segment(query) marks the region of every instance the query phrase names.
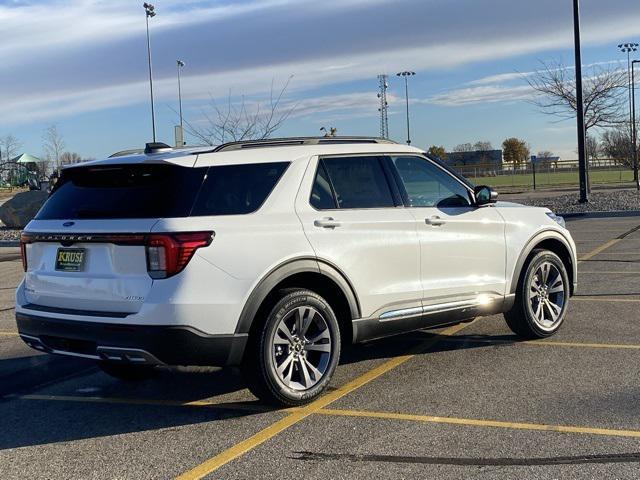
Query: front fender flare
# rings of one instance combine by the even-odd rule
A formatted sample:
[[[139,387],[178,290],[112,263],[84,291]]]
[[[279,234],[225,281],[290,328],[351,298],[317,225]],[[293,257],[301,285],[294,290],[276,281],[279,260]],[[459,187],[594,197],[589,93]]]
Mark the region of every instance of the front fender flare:
[[[515,294],[520,276],[526,261],[530,254],[538,244],[546,240],[555,240],[560,242],[567,251],[571,260],[571,264],[573,284],[571,287],[573,293],[577,287],[577,259],[574,251],[566,237],[556,230],[545,230],[535,234],[532,238],[529,239],[520,253],[512,274],[509,294]]]

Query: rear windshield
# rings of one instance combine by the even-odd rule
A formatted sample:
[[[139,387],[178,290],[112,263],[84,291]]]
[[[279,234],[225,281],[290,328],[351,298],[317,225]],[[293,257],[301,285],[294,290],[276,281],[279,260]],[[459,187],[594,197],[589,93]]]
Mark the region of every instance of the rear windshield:
[[[260,207],[275,185],[286,168],[287,163],[278,163],[194,168],[162,164],[97,166],[93,167],[77,167],[64,170],[51,195],[35,218],[39,220],[72,219],[156,218],[186,217],[190,215],[223,215],[248,213]]]

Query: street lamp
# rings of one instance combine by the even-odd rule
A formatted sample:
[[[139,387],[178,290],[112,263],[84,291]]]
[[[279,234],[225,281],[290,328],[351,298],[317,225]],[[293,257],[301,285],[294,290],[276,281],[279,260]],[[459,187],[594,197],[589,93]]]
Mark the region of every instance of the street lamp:
[[[405,88],[406,110],[407,136],[407,145],[411,145],[410,132],[409,106],[408,82],[408,78],[415,75],[415,72],[409,71],[398,72],[397,75],[399,77],[404,77],[405,83]]]
[[[629,107],[630,133],[631,147],[630,152],[634,157],[634,180],[637,184],[638,178],[635,166],[635,149],[634,134],[633,113],[633,109],[632,105],[633,101],[632,96],[631,53],[637,51],[638,47],[638,43],[625,43],[617,45],[620,51],[627,54],[628,68],[628,85]]]
[[[178,87],[179,109],[180,127],[181,139],[183,134],[183,115],[182,110],[181,87],[181,69],[186,65],[182,60],[178,59],[177,62],[177,73]],[[184,144],[184,140],[182,143]]]
[[[588,203],[588,167],[585,147],[586,141],[586,133],[584,121],[584,106],[583,97],[582,74],[580,27],[579,0],[573,0],[574,45],[576,85],[576,104],[577,122],[578,144],[579,168],[579,178],[580,192],[579,203]]]
[[[640,60],[633,60],[631,63],[632,92],[632,138],[634,150],[634,180],[635,180],[637,189],[640,190],[640,179],[638,173],[638,158],[637,135],[636,113],[635,102],[635,73],[634,75],[635,64],[640,64]]]
[[[146,18],[146,31],[147,39],[148,61],[149,78],[150,88],[151,110],[152,127],[153,137],[153,141],[155,144],[156,140],[155,117],[154,106],[153,86],[152,75],[151,48],[150,46],[149,23],[149,18],[156,16],[155,10],[153,5],[145,2],[143,6],[145,10]]]

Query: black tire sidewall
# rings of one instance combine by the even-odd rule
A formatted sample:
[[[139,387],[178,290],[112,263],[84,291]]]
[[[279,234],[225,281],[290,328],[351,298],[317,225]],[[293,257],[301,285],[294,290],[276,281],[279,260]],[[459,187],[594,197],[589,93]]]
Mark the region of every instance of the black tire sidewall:
[[[276,400],[283,403],[297,405],[309,402],[319,396],[329,383],[338,363],[340,355],[340,335],[338,321],[332,309],[324,299],[311,291],[297,290],[285,296],[273,308],[264,325],[259,345],[259,363],[264,375],[267,387]],[[275,365],[269,348],[270,340],[274,335],[278,325],[283,318],[294,309],[303,306],[311,306],[318,310],[325,318],[330,333],[332,350],[330,360],[322,379],[310,389],[303,391],[299,391],[291,389],[282,384],[278,378]]]
[[[527,269],[521,283],[519,292],[522,310],[526,321],[530,329],[535,332],[537,337],[545,337],[553,335],[562,325],[566,315],[570,293],[570,288],[568,274],[564,264],[560,258],[554,253],[546,249],[535,254],[528,263]],[[561,275],[566,289],[564,303],[560,315],[560,319],[556,324],[552,330],[544,330],[539,327],[534,319],[534,313],[529,302],[528,293],[532,278],[539,266],[545,262],[550,262],[557,268]]]

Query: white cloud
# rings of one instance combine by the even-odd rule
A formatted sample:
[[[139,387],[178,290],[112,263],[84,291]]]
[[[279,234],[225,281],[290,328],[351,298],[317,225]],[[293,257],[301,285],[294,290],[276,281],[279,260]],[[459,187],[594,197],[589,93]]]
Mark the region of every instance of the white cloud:
[[[204,3],[200,1],[159,0],[155,3],[159,13],[153,20],[153,39],[170,46],[174,40],[190,36],[197,24],[211,25],[212,36],[218,26],[232,26],[249,45],[224,44],[224,38],[211,37],[212,45],[196,45],[211,52],[196,62],[188,64],[183,80],[183,95],[189,101],[225,96],[231,87],[236,94],[264,95],[273,79],[281,80],[295,74],[290,93],[301,99],[309,89],[369,78],[375,93],[375,76],[383,71],[394,72],[409,67],[419,73],[452,68],[462,65],[572,47],[570,8],[564,8],[567,18],[558,19],[555,10],[560,8],[555,0],[540,0],[535,6],[504,0],[477,3],[471,0],[440,1],[430,0],[406,0],[401,11],[418,13],[389,20],[402,6],[379,0],[344,0],[319,4],[314,0],[254,0],[237,3]],[[16,124],[147,102],[147,93],[142,68],[114,63],[104,74],[89,75],[93,69],[101,73],[105,66],[80,63],[72,67],[77,71],[57,71],[49,65],[45,72],[39,66],[41,62],[63,57],[69,60],[70,52],[84,52],[85,57],[113,43],[128,49],[127,38],[144,34],[144,13],[140,4],[126,0],[99,1],[95,0],[56,1],[51,3],[22,6],[0,6],[0,84],[1,123]],[[621,8],[628,0],[612,0],[605,5],[598,0],[585,0],[583,26],[585,45],[610,42],[640,34],[640,11]],[[424,101],[446,105],[519,100],[530,94],[526,87],[508,85],[521,74],[510,72],[479,79],[462,88],[436,95]],[[174,72],[159,72],[155,84],[158,102],[173,101],[175,94]],[[507,23],[504,17],[529,7],[537,16],[507,18],[509,28],[494,28]],[[443,16],[441,22],[426,22],[420,15],[431,10]],[[252,35],[256,25],[265,29],[259,38]],[[475,17],[495,17],[493,26]],[[290,11],[293,19],[281,18],[281,11]],[[264,49],[253,48],[251,42],[259,42]],[[165,53],[158,49],[154,61]],[[459,17],[463,9],[468,15]]]
[[[533,90],[527,85],[509,86],[497,85],[482,86],[456,89],[435,95],[422,102],[446,106],[460,106],[484,103],[511,102],[528,99],[534,95]]]

